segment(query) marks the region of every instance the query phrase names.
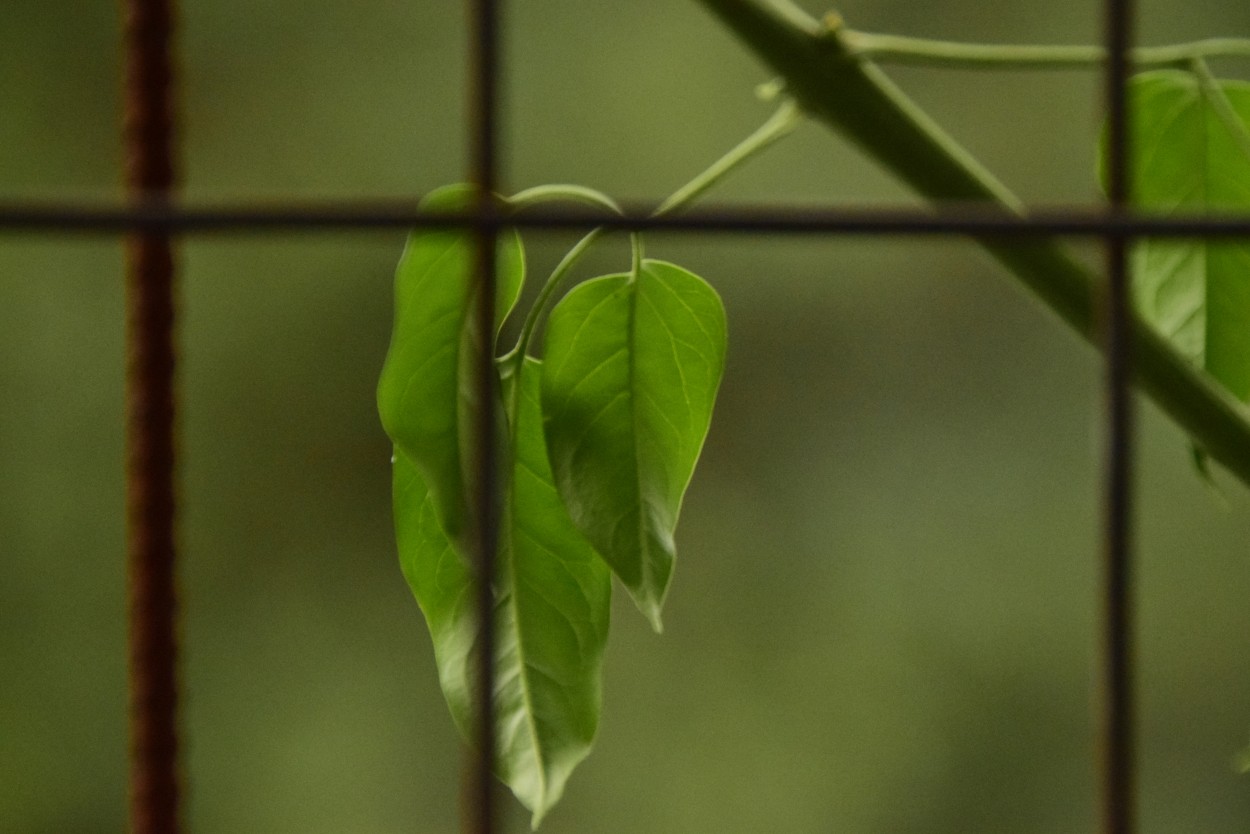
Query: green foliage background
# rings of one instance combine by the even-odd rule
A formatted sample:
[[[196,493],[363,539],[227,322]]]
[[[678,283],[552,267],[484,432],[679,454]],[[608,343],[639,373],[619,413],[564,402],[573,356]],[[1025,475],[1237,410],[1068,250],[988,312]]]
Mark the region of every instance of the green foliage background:
[[[599,744],[543,827],[548,832],[1087,831],[1095,812],[1090,693],[1095,660],[1099,368],[1094,357],[970,245],[961,242],[652,236],[648,253],[679,261],[712,280],[727,304],[732,344],[717,416],[678,531],[681,554],[661,639],[618,597]],[[428,637],[396,563],[390,521],[388,446],[372,398],[389,332],[391,277],[404,237],[398,233],[196,237],[183,248],[185,682],[191,826],[198,832],[443,832],[455,829],[459,744],[439,692]],[[0,831],[106,833],[124,828],[125,767],[121,447],[121,248],[106,237],[0,237]],[[464,24],[460,4],[434,0],[206,1],[183,10],[187,196],[197,199],[418,195],[463,175]],[[742,137],[771,111],[750,94],[764,74],[693,2],[532,0],[508,4],[508,183],[517,188],[549,181],[579,181],[623,198],[659,199]],[[1232,761],[1250,737],[1250,494],[1226,480],[1227,509],[1192,475],[1183,438],[1148,405],[1142,409],[1139,505],[1143,831],[1243,832],[1250,814],[1250,784]],[[117,196],[117,23],[113,5],[59,0],[6,0],[0,24],[0,193],[7,197]],[[1027,200],[1093,200],[1098,84],[1091,74],[981,74],[908,70],[891,73]],[[849,1],[841,10],[856,29],[974,40],[1085,43],[1098,36],[1097,3]],[[715,198],[884,204],[911,198],[818,127],[808,126],[717,191]],[[1250,33],[1250,7],[1233,0],[1194,4],[1142,2],[1141,43]],[[540,276],[571,240],[554,234],[529,247]],[[623,268],[627,249],[622,239],[603,247],[584,275]]]

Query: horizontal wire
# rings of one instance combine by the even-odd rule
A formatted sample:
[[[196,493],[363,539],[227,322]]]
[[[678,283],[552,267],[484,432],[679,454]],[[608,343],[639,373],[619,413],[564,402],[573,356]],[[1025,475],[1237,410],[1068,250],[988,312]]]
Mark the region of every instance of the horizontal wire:
[[[688,211],[676,216],[653,216],[654,206],[629,207],[622,216],[598,215],[579,210],[531,210],[509,217],[432,213],[413,207],[411,203],[290,203],[276,206],[242,205],[107,204],[0,201],[0,234],[114,234],[126,232],[215,233],[265,233],[277,231],[357,231],[420,228],[521,228],[577,231],[599,226],[609,230],[722,233],[896,235],[971,235],[1100,237],[1109,236],[1158,237],[1250,237],[1250,215],[1161,216],[1081,208],[1041,208],[1026,216],[1010,215],[993,206],[949,204],[935,209],[855,207],[788,207],[745,205]]]

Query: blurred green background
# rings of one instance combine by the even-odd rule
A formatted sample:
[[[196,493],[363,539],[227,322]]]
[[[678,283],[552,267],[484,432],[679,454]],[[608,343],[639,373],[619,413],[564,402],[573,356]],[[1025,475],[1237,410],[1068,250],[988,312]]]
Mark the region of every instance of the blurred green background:
[[[700,271],[723,293],[730,319],[730,358],[718,412],[678,530],[681,555],[660,638],[619,598],[606,665],[605,710],[597,747],[542,830],[552,833],[1093,831],[1096,777],[1091,709],[1096,647],[1100,369],[1094,356],[972,245],[958,241],[653,236],[648,251]],[[184,688],[190,830],[212,832],[454,832],[460,744],[442,702],[424,623],[397,569],[389,521],[389,449],[374,412],[373,389],[390,331],[390,278],[404,239],[398,232],[199,236],[182,246]],[[3,235],[0,252],[0,832],[116,832],[126,827],[120,247],[108,237]],[[184,4],[181,36],[186,196],[198,200],[301,197],[412,197],[464,176],[465,17],[452,0],[204,0]],[[624,198],[659,200],[743,136],[771,112],[751,90],[768,75],[691,0],[520,0],[507,5],[506,181],[513,189],[555,180],[585,183]],[[1221,474],[1222,499],[1191,473],[1183,437],[1148,404],[1141,411],[1139,514],[1142,831],[1243,833],[1250,825],[1250,782],[1233,764],[1250,737],[1250,492]],[[118,19],[112,2],[4,0],[0,15],[0,196],[47,198],[117,196]],[[1041,202],[1091,202],[1099,84],[1090,72],[1002,74],[909,70],[891,73],[1025,199]],[[850,0],[840,9],[856,29],[984,41],[1088,43],[1100,36],[1097,2]],[[911,203],[912,197],[821,128],[811,124],[732,179],[713,199],[854,205]],[[1240,0],[1187,4],[1142,2],[1141,43],[1250,33],[1250,6]],[[545,275],[570,239],[534,235],[532,273]],[[626,255],[619,239],[602,247],[582,274],[619,269]]]

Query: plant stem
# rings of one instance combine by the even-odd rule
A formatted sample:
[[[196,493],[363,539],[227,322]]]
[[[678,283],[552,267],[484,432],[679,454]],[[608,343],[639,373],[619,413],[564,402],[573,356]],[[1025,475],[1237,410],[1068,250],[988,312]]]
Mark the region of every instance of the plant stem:
[[[802,112],[793,100],[785,100],[773,115],[754,132],[705,170],[671,195],[652,214],[657,217],[680,210],[692,202],[716,184],[725,176],[744,162],[790,133],[802,122]]]
[[[516,347],[502,358],[515,357],[517,362],[523,361],[542,313],[552,297],[574,265],[603,231],[602,226],[593,229],[575,244],[555,268],[544,284],[523,323]],[[539,204],[559,201],[578,202],[595,207],[604,208],[619,215],[622,211],[618,204],[610,197],[597,190],[578,185],[566,184],[547,184],[526,189],[508,198],[505,202],[514,213]]]
[[[546,184],[526,189],[506,199],[509,208],[515,213],[539,204],[559,201],[578,202],[594,207],[604,208],[619,215],[622,211],[619,205],[610,197],[592,188],[571,184]]]
[[[571,269],[595,240],[604,232],[603,227],[598,227],[593,229],[577,242],[562,259],[545,282],[536,299],[528,312],[513,352],[523,359],[527,352],[538,323],[543,312]]]
[[[1105,61],[1105,50],[1102,46],[973,44],[899,36],[874,34],[846,30],[839,33],[849,53],[856,58],[884,63],[961,68],[1032,69],[1080,69],[1098,65]],[[1129,61],[1135,68],[1156,67],[1188,68],[1192,60],[1219,57],[1250,57],[1250,39],[1216,38],[1159,47],[1142,47],[1130,51]]]
[[[641,232],[632,232],[630,235],[631,251],[631,269],[630,271],[631,281],[636,281],[641,270],[642,263],[644,256],[644,250]]]
[[[1250,162],[1250,133],[1235,111],[1227,96],[1203,59],[1195,58],[1190,63],[1190,69],[1197,80],[1201,90],[1211,105],[1217,116],[1235,141],[1246,160]]]
[[[1022,214],[1020,201],[901,92],[876,65],[853,52],[838,17],[818,22],[786,0],[699,0],[786,81],[786,89],[810,115],[825,122],[925,197],[933,201],[987,200],[1007,214]],[[1135,314],[1130,321],[1135,380],[1202,448],[1250,486],[1250,422],[1246,408],[1183,357]],[[1091,344],[1101,348],[1097,325],[1102,315],[1099,278],[1077,263],[1056,239],[1031,237],[1014,240],[984,235],[974,239],[1021,280],[1047,306]]]
[[[668,214],[682,209],[701,196],[748,160],[790,133],[803,121],[801,111],[793,101],[787,99],[766,122],[732,149],[666,199],[654,212],[653,216]],[[516,347],[509,353],[525,357],[541,316],[575,264],[604,230],[600,226],[587,234],[568,252],[548,278],[526,316]],[[608,208],[620,214],[618,205],[600,192],[580,186],[562,185],[548,185],[528,189],[508,199],[509,206],[516,210],[555,200],[572,200]],[[643,251],[641,235],[635,232],[631,237],[631,274],[636,276],[641,266]]]

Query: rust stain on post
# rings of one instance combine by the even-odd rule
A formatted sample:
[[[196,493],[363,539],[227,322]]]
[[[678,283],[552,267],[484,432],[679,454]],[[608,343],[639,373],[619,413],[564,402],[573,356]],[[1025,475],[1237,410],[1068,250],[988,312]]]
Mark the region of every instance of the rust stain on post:
[[[173,252],[167,231],[146,228],[126,240],[127,345],[126,390],[127,425],[127,503],[130,718],[130,827],[133,834],[176,834],[180,829],[179,797],[181,792],[178,743],[177,602],[175,575],[175,430]],[[125,183],[131,199],[167,198],[174,186],[172,62],[173,0],[124,0],[124,115]]]

